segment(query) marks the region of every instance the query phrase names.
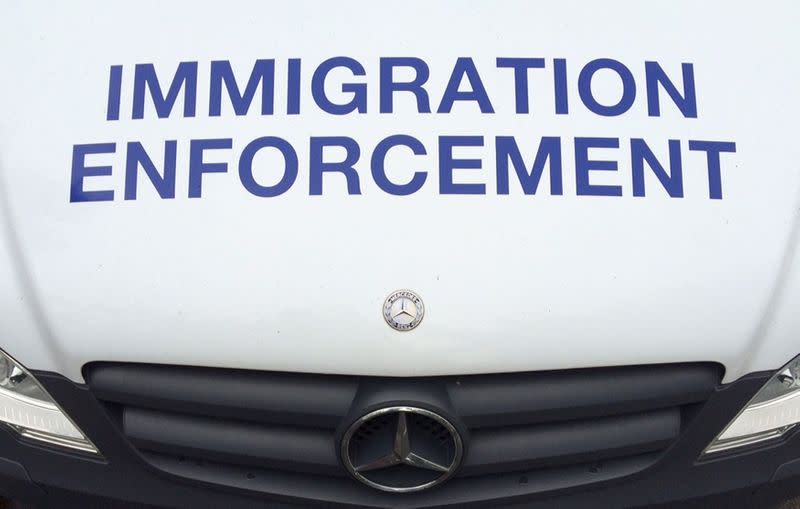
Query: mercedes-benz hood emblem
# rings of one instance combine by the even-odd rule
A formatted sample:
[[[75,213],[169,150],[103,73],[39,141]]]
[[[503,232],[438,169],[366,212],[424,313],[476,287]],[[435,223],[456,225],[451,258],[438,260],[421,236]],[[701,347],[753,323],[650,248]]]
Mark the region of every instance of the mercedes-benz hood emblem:
[[[408,331],[417,327],[424,317],[425,309],[421,298],[415,293],[409,290],[398,290],[388,296],[384,303],[383,310],[384,320],[394,329],[400,331]]]

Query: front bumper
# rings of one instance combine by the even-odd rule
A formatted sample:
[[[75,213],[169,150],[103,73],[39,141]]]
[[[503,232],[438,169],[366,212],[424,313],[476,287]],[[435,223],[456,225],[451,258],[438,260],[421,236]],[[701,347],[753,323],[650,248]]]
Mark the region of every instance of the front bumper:
[[[734,383],[718,387],[680,434],[680,438],[665,451],[654,464],[632,475],[578,486],[559,488],[544,477],[518,476],[518,483],[501,492],[487,491],[487,483],[475,482],[462,485],[458,497],[443,497],[444,491],[412,495],[380,493],[361,486],[355,488],[358,496],[345,505],[366,507],[479,506],[504,507],[612,508],[678,504],[690,507],[765,507],[791,495],[800,494],[800,438],[793,433],[780,442],[699,461],[700,453],[770,377],[772,373],[756,373],[744,377]],[[332,507],[331,484],[321,481],[300,494],[288,496],[269,489],[269,480],[253,479],[251,484],[234,486],[177,476],[156,468],[134,448],[106,409],[85,386],[74,383],[56,374],[34,373],[38,379],[103,453],[103,460],[56,450],[19,439],[13,432],[4,428],[0,432],[0,494],[44,507],[136,507],[145,506],[206,508],[293,507],[318,505]]]

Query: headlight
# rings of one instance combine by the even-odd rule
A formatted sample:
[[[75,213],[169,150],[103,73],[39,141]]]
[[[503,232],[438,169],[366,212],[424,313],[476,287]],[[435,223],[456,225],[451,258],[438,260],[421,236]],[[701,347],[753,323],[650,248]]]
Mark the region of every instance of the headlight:
[[[22,436],[34,440],[54,445],[97,454],[98,450],[74,424],[30,373],[17,362],[0,350],[0,422],[5,423]]]
[[[745,407],[705,450],[704,454],[712,453],[776,439],[784,435],[800,422],[800,355],[783,368],[766,383]]]

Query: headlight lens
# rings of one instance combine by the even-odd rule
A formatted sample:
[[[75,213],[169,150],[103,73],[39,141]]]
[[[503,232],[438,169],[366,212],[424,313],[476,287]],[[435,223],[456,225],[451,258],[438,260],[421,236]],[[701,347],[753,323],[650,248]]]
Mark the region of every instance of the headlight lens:
[[[5,423],[22,436],[38,441],[91,453],[98,454],[98,450],[74,424],[30,373],[16,361],[0,350],[0,422]]]
[[[736,417],[705,450],[704,455],[780,438],[800,422],[800,355],[775,374]]]

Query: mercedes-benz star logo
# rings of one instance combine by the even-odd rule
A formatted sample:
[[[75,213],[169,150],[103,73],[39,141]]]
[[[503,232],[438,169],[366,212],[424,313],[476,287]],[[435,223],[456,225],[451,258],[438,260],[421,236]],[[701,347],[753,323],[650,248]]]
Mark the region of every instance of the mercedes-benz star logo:
[[[406,331],[411,330],[418,326],[424,315],[424,306],[420,297],[412,291],[406,290],[400,290],[391,294],[384,303],[383,310],[384,318],[389,325],[396,330],[401,331]]]
[[[462,440],[455,427],[441,416],[428,410],[414,407],[389,407],[372,412],[360,418],[348,429],[343,438],[341,448],[342,460],[347,470],[358,480],[376,489],[393,492],[409,492],[423,490],[441,483],[453,475],[460,463],[463,453]]]

